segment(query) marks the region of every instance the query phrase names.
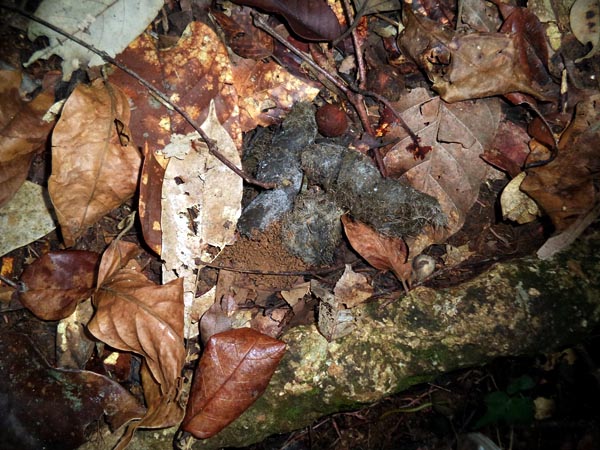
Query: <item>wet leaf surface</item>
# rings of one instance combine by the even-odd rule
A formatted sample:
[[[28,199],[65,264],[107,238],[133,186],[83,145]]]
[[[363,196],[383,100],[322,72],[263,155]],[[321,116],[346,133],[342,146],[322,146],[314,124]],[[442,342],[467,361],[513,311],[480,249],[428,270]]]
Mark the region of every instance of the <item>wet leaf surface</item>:
[[[66,317],[74,312],[79,302],[90,297],[94,289],[96,273],[99,257],[98,253],[78,250],[50,252],[38,259],[26,268],[21,277],[21,282],[25,283],[26,291],[21,293],[19,297],[22,304],[42,320],[58,320]]]
[[[234,420],[254,402],[266,388],[271,377],[284,354],[286,347],[285,343],[264,335],[250,328],[240,328],[214,335],[210,338],[195,374],[185,417],[182,424],[182,429],[191,433],[201,440],[214,435]]]
[[[0,391],[2,392],[0,422],[0,441],[4,450],[37,450],[41,448],[58,449],[73,449],[84,443],[105,418],[114,430],[130,421],[141,417],[146,411],[128,391],[115,382],[104,376],[88,371],[63,370],[50,367],[28,338],[22,334],[3,330],[0,334]]]

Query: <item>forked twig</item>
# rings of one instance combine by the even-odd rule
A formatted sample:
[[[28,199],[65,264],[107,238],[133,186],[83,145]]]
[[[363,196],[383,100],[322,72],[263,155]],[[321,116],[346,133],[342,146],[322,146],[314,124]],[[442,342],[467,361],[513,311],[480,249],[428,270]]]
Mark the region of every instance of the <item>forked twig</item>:
[[[69,39],[101,57],[103,60],[115,66],[135,79],[147,89],[155,95],[163,102],[168,105],[185,119],[206,143],[210,153],[227,167],[248,183],[267,189],[271,189],[277,186],[273,183],[264,183],[250,176],[240,169],[222,154],[218,149],[216,142],[210,138],[201,128],[199,124],[181,107],[169,99],[170,98],[134,71],[118,61],[107,53],[91,45],[41,18],[15,7],[7,5],[0,4],[0,7],[21,15],[31,20],[39,23]]]

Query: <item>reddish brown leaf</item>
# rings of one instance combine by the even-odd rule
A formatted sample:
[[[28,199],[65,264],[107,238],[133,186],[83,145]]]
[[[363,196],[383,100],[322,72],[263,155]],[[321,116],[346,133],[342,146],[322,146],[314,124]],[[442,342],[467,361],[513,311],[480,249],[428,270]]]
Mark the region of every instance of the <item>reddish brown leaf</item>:
[[[141,418],[145,410],[129,392],[117,383],[104,376],[89,371],[63,370],[50,367],[34,346],[28,337],[23,334],[5,331],[0,333],[0,392],[2,392],[2,427],[0,431],[0,440],[3,448],[17,448],[27,450],[35,450],[43,448],[75,448],[83,444],[89,437],[90,432],[96,429],[105,417],[113,431],[133,419]]]
[[[80,301],[90,297],[93,291],[96,271],[99,259],[99,254],[92,252],[75,250],[73,251],[65,251],[49,252],[27,267],[21,276],[21,280],[25,285],[27,290],[20,294],[19,298],[22,304],[42,320],[59,320],[72,314]]]
[[[341,28],[337,18],[325,0],[288,0],[284,1],[276,0],[235,0],[234,3],[250,6],[283,16],[287,23],[294,32],[301,37],[307,40],[322,41],[336,39],[341,33]]]
[[[278,364],[285,352],[286,344],[276,339],[264,335],[250,328],[240,328],[217,334],[211,337],[196,369],[185,416],[181,426],[183,430],[189,432],[199,439],[203,439],[213,436],[233,421],[254,402],[265,390]]]
[[[141,161],[140,155],[135,145],[131,140],[127,128],[130,116],[128,100],[120,89],[113,85],[98,80],[90,86],[79,85],[74,91],[64,105],[62,115],[54,131],[52,141],[53,146],[52,174],[48,183],[48,189],[59,221],[66,246],[72,246],[77,238],[90,226],[111,210],[117,207],[132,196],[136,189]]]
[[[161,49],[157,40],[146,33],[142,34],[117,58],[147,80],[155,87],[165,93],[193,119],[200,124],[206,119],[210,102],[214,100],[218,119],[238,145],[241,141],[241,135],[238,124],[237,95],[233,86],[229,58],[227,49],[213,30],[202,22],[191,22],[183,33],[176,45],[167,49]],[[132,111],[131,127],[134,140],[141,144],[147,141],[151,152],[164,148],[170,141],[171,133],[186,134],[194,130],[180,115],[160,104],[152,94],[135,80],[123,72],[118,71],[110,76],[110,81],[122,88],[135,107]]]
[[[560,138],[558,155],[555,160],[548,164],[528,170],[527,176],[521,185],[521,189],[533,198],[544,210],[548,214],[557,230],[562,231],[580,217],[592,209],[597,198],[594,185],[600,177],[600,165],[598,161],[598,142],[600,138],[600,133],[595,125],[600,122],[600,95],[595,95],[577,105],[574,119]],[[546,154],[542,159],[548,158]]]
[[[182,278],[162,286],[155,285],[144,276],[135,260],[129,258],[140,250],[132,243],[117,241],[110,245],[102,258],[98,279],[98,288],[93,297],[96,313],[88,326],[91,333],[97,338],[120,350],[135,352],[145,358],[152,376],[159,385],[163,401],[167,403],[178,396],[179,379],[185,358],[185,350],[183,344],[183,295]]]
[[[389,270],[393,271],[400,280],[407,280],[410,273],[406,273],[406,263],[408,252],[406,245],[402,239],[383,236],[367,225],[351,219],[346,215],[341,217],[346,235],[352,246],[369,264],[378,269],[386,271]]]
[[[36,152],[42,149],[55,120],[44,121],[43,116],[52,104],[54,97],[50,89],[46,89],[33,100],[29,102],[24,101],[19,92],[22,76],[21,72],[8,70],[1,70],[0,75],[0,207],[9,201],[26,179],[31,161]]]
[[[262,30],[254,26],[250,13],[251,9],[247,7],[239,6],[231,9],[231,17],[214,9],[211,13],[221,27],[226,37],[227,43],[233,52],[242,57],[257,60],[266,58],[272,55],[274,46],[272,37]]]

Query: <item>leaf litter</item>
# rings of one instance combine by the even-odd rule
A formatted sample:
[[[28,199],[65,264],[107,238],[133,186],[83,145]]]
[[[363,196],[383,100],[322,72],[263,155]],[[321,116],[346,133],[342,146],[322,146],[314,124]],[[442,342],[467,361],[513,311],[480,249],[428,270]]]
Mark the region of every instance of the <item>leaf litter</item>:
[[[512,120],[528,106],[538,116],[556,113],[557,85],[550,76],[545,31],[530,10],[502,5],[490,15],[467,1],[460,17],[461,33],[449,25],[457,16],[451,9],[403,8],[404,28],[397,43],[410,60],[385,66],[411,88],[390,102],[367,102],[371,116],[347,107],[351,124],[343,136],[330,141],[321,137],[291,157],[302,179],[282,221],[239,236],[235,227],[241,209],[262,193],[246,185],[212,156],[184,119],[120,71],[76,88],[68,97],[52,138],[52,174],[47,178],[64,244],[77,250],[47,252],[22,274],[19,296],[25,306],[47,321],[70,315],[90,295],[96,311],[87,326],[94,336],[116,350],[136,353],[146,412],[134,401],[129,425],[117,448],[125,448],[137,427],[161,428],[179,424],[184,414],[182,373],[186,361],[199,355],[186,352],[200,330],[204,344],[182,427],[200,439],[214,434],[236,418],[264,390],[286,347],[278,338],[291,324],[315,322],[328,342],[359,332],[352,308],[390,290],[396,299],[415,279],[412,261],[424,249],[459,248],[463,257],[427,258],[431,267],[444,260],[460,265],[477,250],[507,244],[491,228],[510,224],[488,222],[475,212],[481,204],[489,215],[499,191],[484,188],[486,183],[502,185],[508,181],[482,159],[483,155],[512,177],[527,172],[524,189],[551,219],[557,231],[579,232],[595,213],[597,169],[595,161],[597,97],[589,96],[577,105],[572,121],[559,129],[558,155],[553,162],[526,169],[526,163],[543,161],[553,152],[551,135],[526,145],[529,135]],[[143,32],[119,57],[199,123],[235,166],[251,171],[241,133],[247,142],[265,132],[276,145],[287,130],[277,126],[295,102],[313,102],[318,91],[317,79],[332,87],[321,72],[309,80],[300,62],[290,55],[265,62],[259,58],[283,54],[281,45],[249,22],[251,8],[231,7],[214,12],[225,42],[207,21],[194,21],[168,45]],[[305,3],[239,2],[275,13],[293,31],[289,39],[313,57],[336,72],[333,50],[313,43],[335,39],[342,31],[337,13],[323,2],[313,2],[323,14],[315,14]],[[86,247],[88,227],[103,228],[102,222],[138,190],[144,243],[165,261],[163,271],[126,229],[117,238],[114,228],[95,241],[95,252],[76,253]],[[389,207],[390,199],[375,193],[392,184],[398,189],[414,190],[429,210],[405,213],[402,231],[375,218],[370,209],[376,202]],[[398,2],[367,2],[357,12],[365,34],[380,19],[362,16],[398,10]],[[51,125],[39,125],[40,134],[25,150],[18,177],[23,181],[32,157],[39,151]],[[348,241],[335,236],[324,255],[319,252],[320,228],[340,228],[341,219]],[[394,46],[384,39],[364,52],[370,70],[383,60],[370,52],[391,52]],[[25,129],[28,120],[38,120],[52,102],[41,94],[33,117],[17,118],[12,125]],[[595,48],[595,37],[576,31],[576,7],[571,18],[576,37]],[[280,156],[275,145],[258,164],[266,167]],[[429,81],[418,78],[414,63],[423,69],[439,97],[424,87]],[[460,241],[470,228],[481,234],[468,245]],[[346,57],[353,56],[348,37],[337,49]],[[298,206],[311,202],[317,214],[298,214]],[[17,77],[1,86],[14,97]],[[298,252],[292,241],[309,243],[309,253]],[[325,208],[334,220],[312,221]],[[355,66],[346,64],[345,72],[362,71],[360,57]],[[508,106],[498,98],[501,94],[522,107]],[[323,89],[317,105],[332,100]],[[368,268],[393,272],[398,281]],[[332,163],[325,156],[339,154],[345,157]],[[63,53],[65,63],[73,65],[73,54]],[[168,35],[167,21],[155,28]],[[368,196],[359,190],[367,184],[372,188]],[[377,82],[370,87],[390,94]],[[355,98],[340,99],[356,107]],[[379,91],[366,96],[380,100]],[[376,126],[379,135],[367,135]],[[557,178],[563,183],[550,190]],[[282,175],[278,167],[270,177]]]

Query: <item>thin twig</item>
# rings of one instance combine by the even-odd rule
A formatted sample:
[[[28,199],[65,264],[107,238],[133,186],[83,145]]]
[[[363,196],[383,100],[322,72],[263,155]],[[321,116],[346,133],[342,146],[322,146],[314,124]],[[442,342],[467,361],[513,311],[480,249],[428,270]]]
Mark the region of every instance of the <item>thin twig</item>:
[[[222,265],[206,262],[201,260],[197,260],[197,264],[211,268],[240,273],[262,275],[285,276],[312,276],[330,273],[333,272],[344,269],[346,264],[353,264],[359,260],[356,259],[349,263],[338,264],[337,266],[306,271],[270,271],[255,269],[240,268]]]
[[[241,170],[221,153],[219,151],[216,142],[208,137],[197,122],[181,107],[169,99],[169,97],[146,80],[134,71],[118,61],[107,53],[91,45],[56,26],[34,15],[15,7],[0,4],[0,8],[3,8],[21,15],[41,24],[58,33],[98,55],[105,61],[115,66],[135,79],[147,89],[155,95],[163,102],[171,107],[186,120],[200,136],[206,142],[209,152],[227,167],[247,182],[247,183],[259,186],[266,189],[271,189],[277,186],[273,183],[265,183],[255,179]]]

